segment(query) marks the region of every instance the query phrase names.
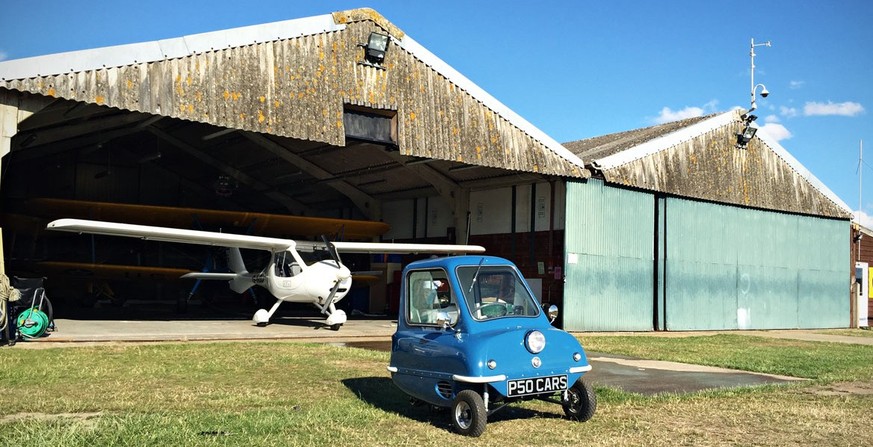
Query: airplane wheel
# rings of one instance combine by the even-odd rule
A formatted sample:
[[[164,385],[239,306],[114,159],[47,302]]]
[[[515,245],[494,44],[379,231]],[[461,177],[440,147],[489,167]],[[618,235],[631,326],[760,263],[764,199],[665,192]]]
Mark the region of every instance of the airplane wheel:
[[[459,434],[472,437],[478,437],[485,431],[487,420],[487,414],[482,397],[476,392],[472,390],[463,390],[455,397],[451,412],[452,418],[452,425]]]
[[[342,325],[343,324],[335,324],[330,326],[330,329],[334,331],[338,331]]]

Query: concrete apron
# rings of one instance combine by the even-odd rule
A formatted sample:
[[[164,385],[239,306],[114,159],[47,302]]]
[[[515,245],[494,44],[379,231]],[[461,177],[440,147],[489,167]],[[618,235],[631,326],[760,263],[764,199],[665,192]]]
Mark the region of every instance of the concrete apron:
[[[594,353],[588,353],[590,362],[593,367],[591,372],[586,375],[594,384],[616,388],[624,391],[648,395],[663,393],[687,393],[712,389],[742,387],[772,384],[781,384],[807,380],[798,378],[697,365],[663,361],[638,359]]]
[[[230,319],[226,320],[87,320],[56,319],[57,330],[42,338],[15,345],[39,348],[125,342],[262,341],[277,340],[322,343],[386,351],[390,351],[390,338],[397,325],[388,319],[374,320],[351,319],[338,331],[332,331],[319,322],[304,318],[285,317],[276,319],[267,327],[257,327],[249,320]],[[594,369],[585,375],[595,385],[616,388],[628,392],[650,395],[661,393],[687,393],[710,389],[789,383],[802,379],[672,362],[639,359],[589,352],[589,361]]]

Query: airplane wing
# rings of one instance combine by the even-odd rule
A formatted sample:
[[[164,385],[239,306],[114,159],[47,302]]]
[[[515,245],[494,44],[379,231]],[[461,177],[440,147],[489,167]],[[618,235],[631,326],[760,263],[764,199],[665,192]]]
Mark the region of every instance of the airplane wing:
[[[273,251],[285,250],[295,247],[295,240],[223,233],[129,224],[76,219],[60,219],[51,222],[47,225],[47,229],[51,230],[138,238],[149,240],[226,247],[232,247]]]
[[[399,243],[377,243],[355,242],[343,242],[339,241],[333,243],[338,252],[347,253],[367,253],[372,254],[395,253],[484,253],[486,248],[476,245],[429,244]]]
[[[278,251],[292,249],[303,251],[325,250],[324,243],[224,233],[119,223],[77,219],[59,219],[49,223],[46,228],[50,230],[139,238],[149,240],[215,246]],[[348,253],[369,253],[373,254],[394,253],[481,253],[485,251],[484,247],[473,245],[390,243],[334,242],[337,251]]]

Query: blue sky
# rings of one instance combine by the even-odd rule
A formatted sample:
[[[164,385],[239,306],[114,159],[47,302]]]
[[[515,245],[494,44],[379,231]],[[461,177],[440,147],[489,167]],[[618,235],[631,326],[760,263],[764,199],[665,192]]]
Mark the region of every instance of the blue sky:
[[[321,14],[364,6],[372,7],[429,50],[553,138],[565,142],[653,125],[660,122],[750,106],[750,39],[773,42],[771,47],[756,47],[755,82],[765,84],[771,96],[758,99],[758,123],[855,211],[859,207],[858,170],[859,143],[863,139],[868,153],[862,172],[864,179],[862,221],[873,228],[873,223],[873,126],[873,2],[868,0],[720,1],[438,1],[328,1],[264,0],[254,3],[242,1],[127,0],[82,2],[2,0],[0,23],[0,60],[153,40]]]

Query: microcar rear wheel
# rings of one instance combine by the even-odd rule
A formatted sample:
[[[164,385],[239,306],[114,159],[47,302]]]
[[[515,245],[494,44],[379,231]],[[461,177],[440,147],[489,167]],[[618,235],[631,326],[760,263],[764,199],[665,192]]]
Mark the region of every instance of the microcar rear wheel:
[[[580,377],[567,392],[567,398],[561,402],[566,416],[570,419],[582,422],[589,420],[594,415],[596,408],[596,395],[592,385]]]
[[[455,397],[452,409],[452,423],[455,429],[458,433],[466,436],[477,437],[483,433],[486,427],[487,419],[487,414],[482,397],[474,391],[470,390],[463,390]]]

